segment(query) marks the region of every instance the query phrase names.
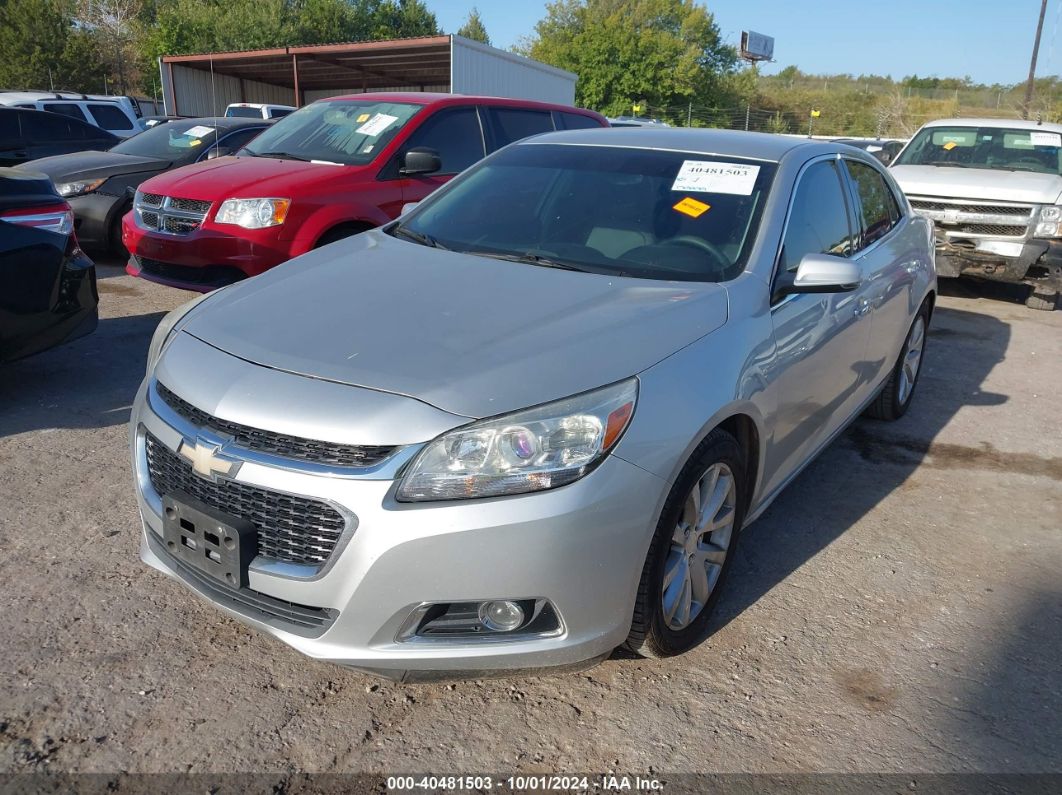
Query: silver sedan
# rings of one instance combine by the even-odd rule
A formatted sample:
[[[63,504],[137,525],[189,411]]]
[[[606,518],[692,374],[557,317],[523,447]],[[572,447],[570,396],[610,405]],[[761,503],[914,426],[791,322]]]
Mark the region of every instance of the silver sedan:
[[[766,135],[715,131],[634,129],[561,132],[528,139],[482,161],[388,226],[335,243],[170,313],[156,332],[129,428],[142,523],[142,559],[228,614],[282,640],[309,656],[388,676],[411,678],[588,664],[621,645],[650,658],[686,652],[704,639],[742,531],[860,413],[898,419],[912,403],[936,291],[931,232],[874,157],[842,145]]]

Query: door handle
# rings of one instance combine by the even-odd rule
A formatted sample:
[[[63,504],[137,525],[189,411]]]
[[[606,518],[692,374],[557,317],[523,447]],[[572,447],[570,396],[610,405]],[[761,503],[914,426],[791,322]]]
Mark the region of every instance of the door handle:
[[[871,311],[871,304],[869,300],[865,298],[860,298],[853,312],[856,317],[862,317]]]

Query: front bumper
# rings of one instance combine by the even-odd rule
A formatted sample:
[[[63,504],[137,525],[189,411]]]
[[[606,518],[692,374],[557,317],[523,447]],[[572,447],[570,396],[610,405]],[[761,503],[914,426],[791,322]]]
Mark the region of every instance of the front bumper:
[[[145,229],[136,224],[130,212],[122,220],[122,243],[132,256],[126,270],[129,274],[165,284],[205,292],[241,279],[259,274],[293,257],[292,241],[280,239],[280,227],[252,230],[231,226],[216,228],[208,221],[196,231],[186,234],[167,234]]]
[[[662,479],[613,456],[581,481],[552,491],[497,499],[404,505],[393,500],[394,473],[376,473],[361,477],[338,477],[245,461],[234,478],[241,483],[329,502],[349,517],[346,532],[327,563],[319,571],[301,574],[257,557],[247,573],[250,592],[324,614],[317,630],[297,626],[206,589],[184,574],[162,545],[161,503],[148,478],[144,434],[149,433],[174,451],[189,430],[174,428],[146,382],[135,400],[130,429],[139,506],[143,522],[141,557],[147,564],[176,579],[227,614],[277,638],[310,657],[394,678],[477,675],[493,672],[577,666],[605,655],[624,640],[629,630],[641,568],[667,484]],[[395,640],[410,614],[422,603],[501,599],[549,599],[560,617],[561,631],[551,636]]]
[[[945,237],[938,232],[936,240],[936,264],[938,275],[946,277],[971,276],[997,281],[1043,286],[1055,290],[1062,290],[1062,240],[1040,239],[1017,240]]]

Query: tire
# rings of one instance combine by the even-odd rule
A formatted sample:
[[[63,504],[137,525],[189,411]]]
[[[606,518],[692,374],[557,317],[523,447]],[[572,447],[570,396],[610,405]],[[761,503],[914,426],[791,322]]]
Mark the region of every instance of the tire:
[[[735,553],[743,519],[746,493],[744,454],[735,437],[717,428],[699,445],[677,479],[666,501],[642,569],[630,633],[622,648],[642,657],[659,658],[681,654],[700,644],[709,635],[709,623]],[[723,497],[719,511],[703,518],[729,520],[729,533],[723,528],[703,535],[709,544],[699,544],[696,529],[690,535],[684,532],[695,511],[689,500],[696,486],[710,497],[725,487],[723,478],[728,472],[732,489]],[[706,573],[699,592],[707,585],[707,599],[697,600],[693,582],[697,568],[689,563],[690,546],[689,535],[694,536],[693,546],[709,550],[713,559],[701,561]],[[682,612],[687,592],[690,596],[686,624],[682,626]],[[666,573],[672,577],[667,594],[664,587]],[[678,602],[671,619],[665,613]],[[701,500],[700,509],[708,508],[709,503]],[[712,472],[719,475],[713,484]]]
[[[347,225],[349,226],[342,226],[331,229],[324,233],[314,246],[314,248],[319,248],[329,244],[365,231],[371,227],[365,226]]]
[[[925,347],[928,335],[929,310],[928,303],[923,303],[910,328],[904,342],[903,347],[888,379],[875,399],[866,409],[865,414],[872,418],[890,421],[897,420],[905,414],[911,403],[922,369]],[[914,373],[912,378],[910,368],[913,342],[918,345],[918,355],[913,360]]]
[[[1026,299],[1025,304],[1028,308],[1043,311],[1053,311],[1056,307],[1058,295],[1058,291],[1039,291],[1034,288],[1030,293]]]

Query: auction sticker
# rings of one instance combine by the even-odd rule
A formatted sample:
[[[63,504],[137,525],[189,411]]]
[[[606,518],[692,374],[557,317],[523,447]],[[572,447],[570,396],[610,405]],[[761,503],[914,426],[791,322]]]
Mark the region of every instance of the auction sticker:
[[[372,136],[378,136],[392,124],[396,121],[398,117],[381,113],[377,113],[373,117],[356,129],[356,133]]]
[[[760,167],[756,165],[749,165],[721,162],[686,160],[682,165],[671,188],[672,191],[745,195],[750,195],[754,187]]]
[[[694,218],[698,217],[711,208],[710,205],[699,201],[690,197],[685,197],[673,206],[674,210]]]
[[[185,131],[184,135],[194,138],[202,138],[214,131],[214,127],[204,126],[195,126]]]
[[[1039,146],[1062,147],[1062,134],[1047,132],[1037,132],[1035,131],[1030,133],[1030,143],[1034,146]]]

